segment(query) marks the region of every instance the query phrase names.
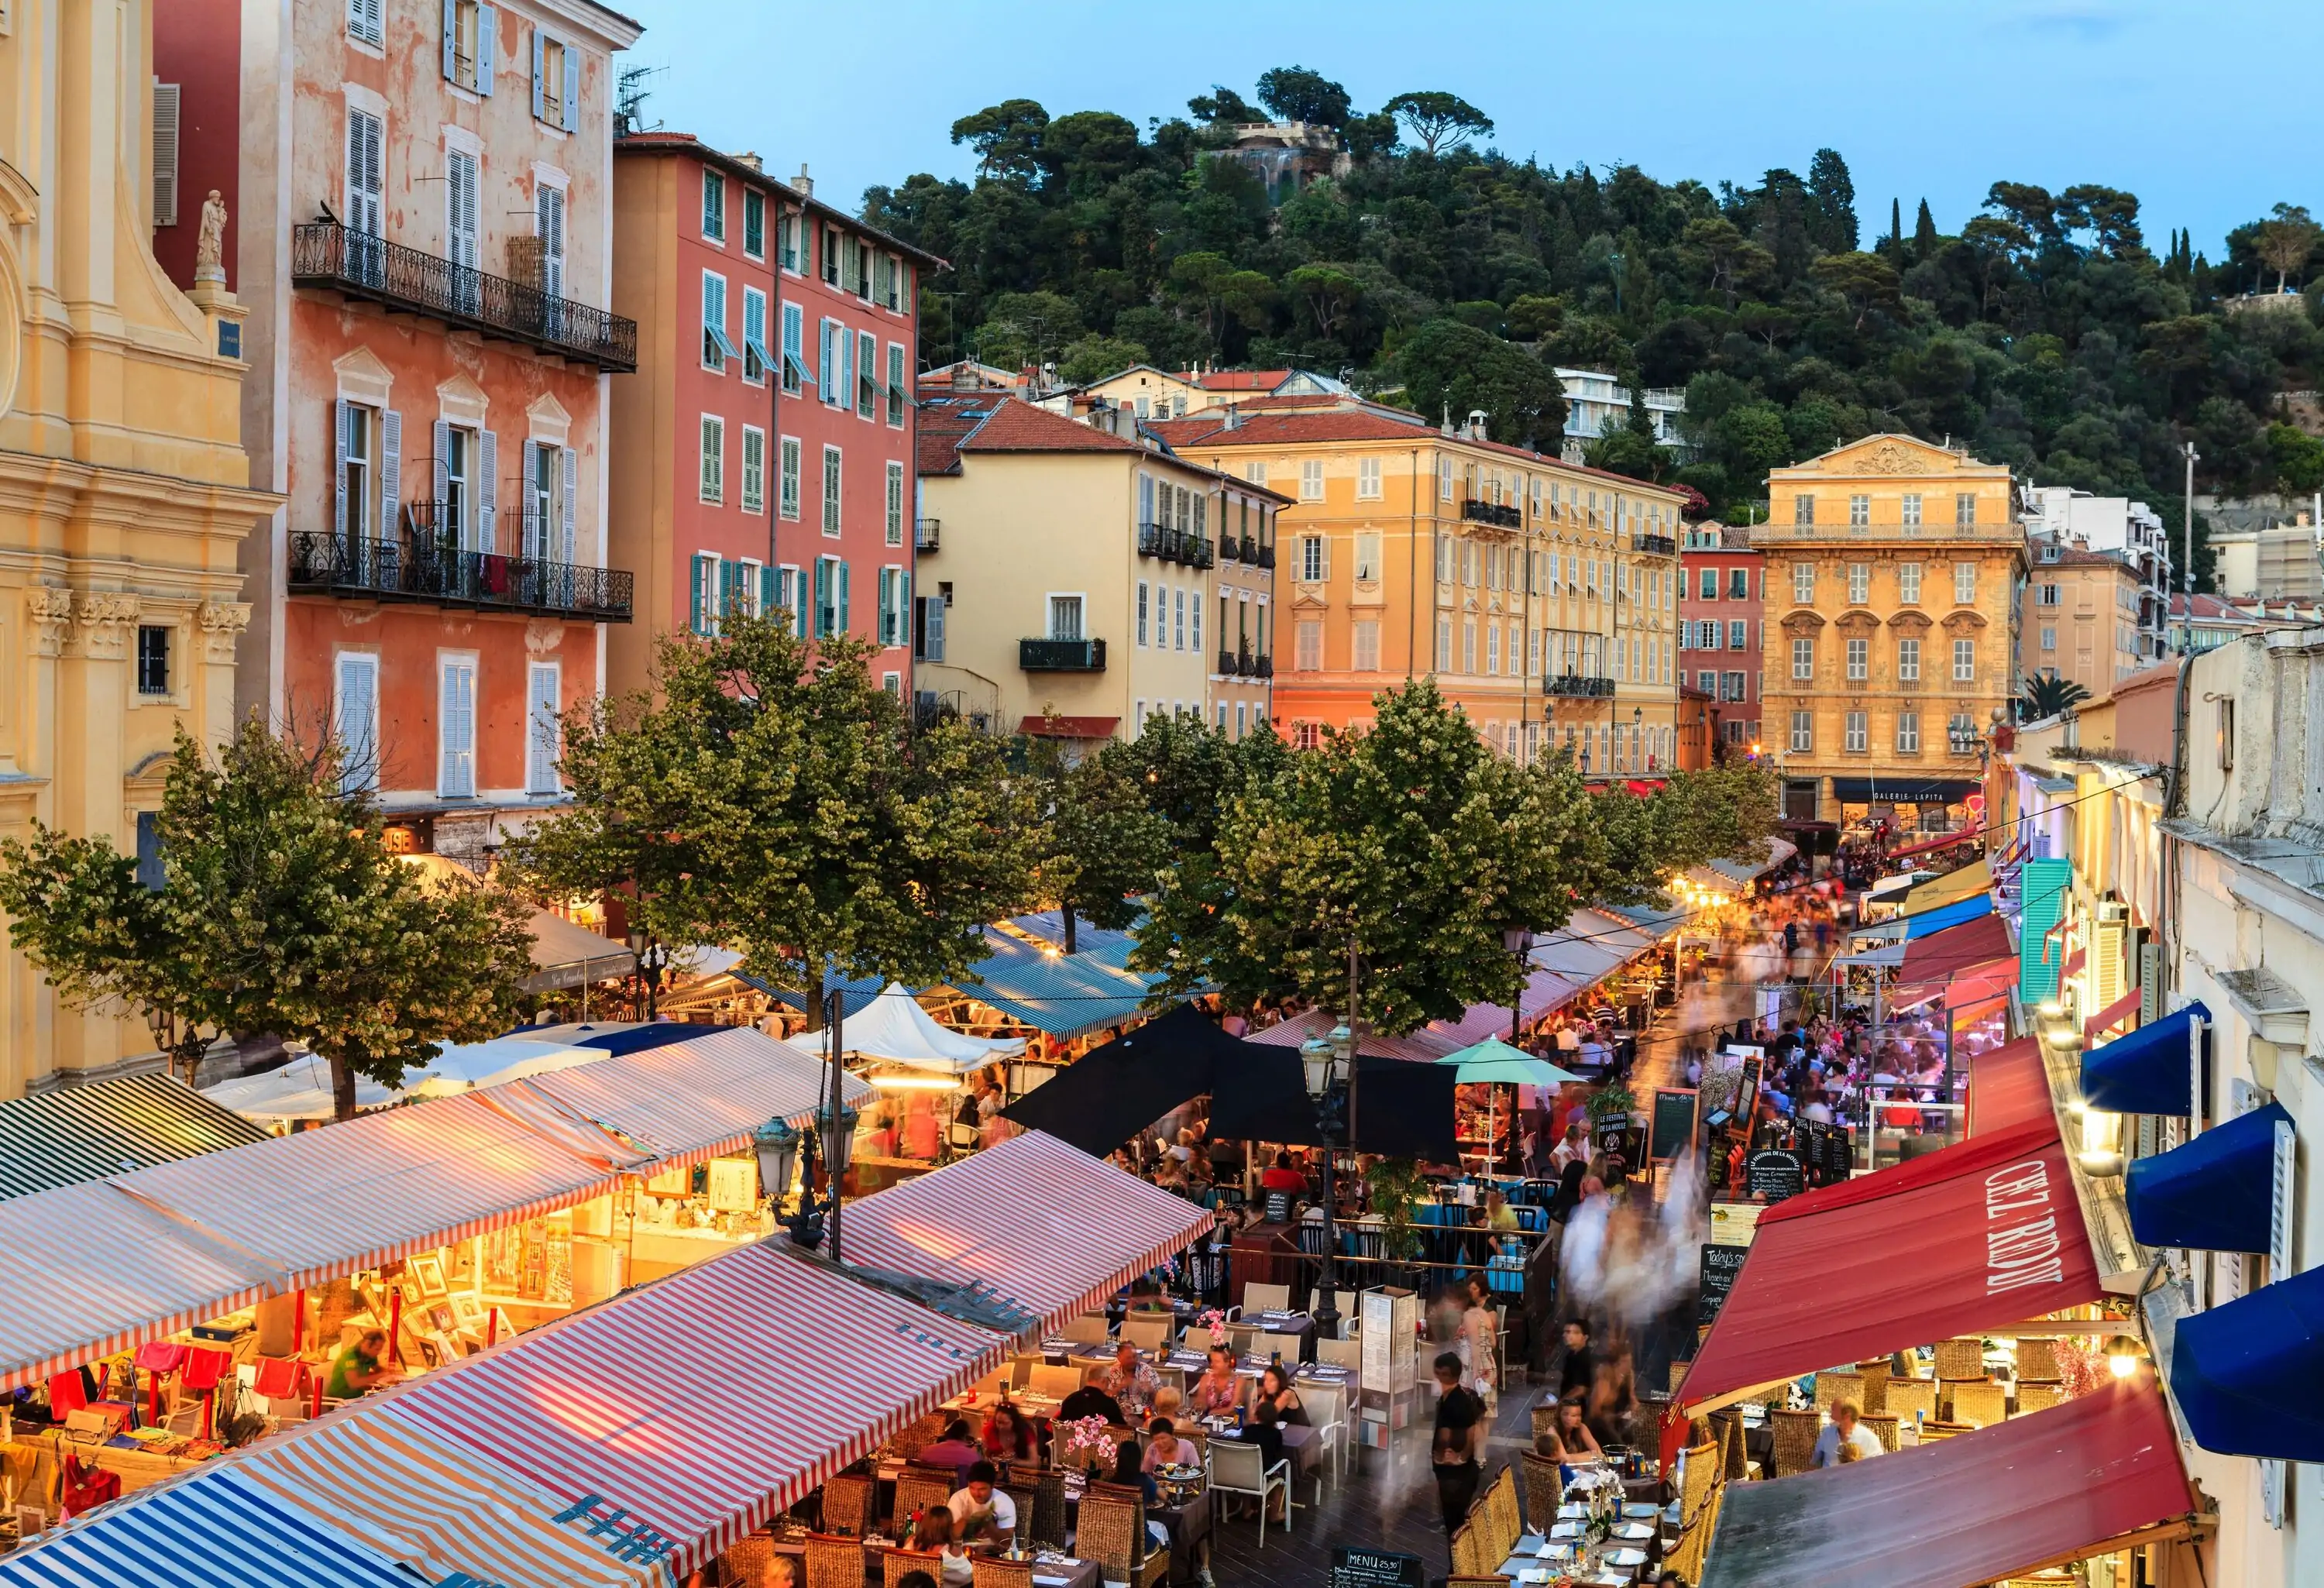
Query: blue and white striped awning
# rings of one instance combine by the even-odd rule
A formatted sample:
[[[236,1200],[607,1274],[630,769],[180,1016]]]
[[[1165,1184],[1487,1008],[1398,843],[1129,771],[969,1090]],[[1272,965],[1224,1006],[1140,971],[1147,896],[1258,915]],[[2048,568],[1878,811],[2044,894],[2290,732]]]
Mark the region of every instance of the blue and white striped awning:
[[[418,1588],[423,1580],[265,1496],[228,1470],[211,1470],[115,1505],[0,1558],[0,1583],[9,1588]]]

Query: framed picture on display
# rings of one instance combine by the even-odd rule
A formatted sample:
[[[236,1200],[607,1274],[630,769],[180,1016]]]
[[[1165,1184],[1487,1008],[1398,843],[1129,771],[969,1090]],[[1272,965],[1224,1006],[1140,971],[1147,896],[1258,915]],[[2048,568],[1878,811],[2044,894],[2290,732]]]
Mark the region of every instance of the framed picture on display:
[[[445,1297],[447,1291],[441,1259],[438,1254],[413,1257],[410,1261],[410,1273],[419,1282],[421,1297],[431,1299]]]
[[[459,1293],[451,1296],[450,1304],[458,1325],[465,1327],[481,1327],[484,1317],[484,1305],[479,1297],[467,1293]]]
[[[445,1334],[451,1334],[457,1326],[457,1319],[454,1308],[447,1302],[438,1302],[430,1307],[429,1315],[437,1330]]]
[[[755,1161],[741,1159],[717,1159],[709,1163],[708,1198],[711,1208],[720,1212],[742,1212],[752,1209],[758,1201],[758,1174]]]

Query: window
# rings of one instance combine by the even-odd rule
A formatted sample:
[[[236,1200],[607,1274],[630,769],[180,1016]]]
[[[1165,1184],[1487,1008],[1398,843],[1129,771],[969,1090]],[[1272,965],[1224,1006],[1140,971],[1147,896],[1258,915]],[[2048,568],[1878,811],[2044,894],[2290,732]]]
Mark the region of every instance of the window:
[[[1957,527],[1963,528],[1974,527],[1977,522],[1977,498],[1974,493],[1958,493],[1955,498],[1955,522]]]
[[[1440,617],[1436,628],[1434,660],[1434,670],[1441,673],[1450,672],[1452,669],[1452,627],[1450,620]]]
[[[844,251],[852,257],[852,251],[844,251],[841,235],[835,226],[826,226],[823,228],[822,245],[822,278],[827,285],[837,287],[842,286],[843,257]]]
[[[742,343],[742,379],[753,384],[764,383],[772,360],[766,343],[768,301],[764,292],[756,287],[746,287],[743,293]]]
[[[778,513],[782,519],[797,521],[800,514],[800,500],[801,444],[797,438],[784,437],[779,440]]]
[[[1844,715],[1844,751],[1850,753],[1863,753],[1868,751],[1868,713],[1858,710],[1850,710]]]
[[[1376,620],[1361,620],[1354,623],[1351,629],[1352,669],[1360,672],[1376,672],[1379,670],[1379,643],[1380,623]]]
[[[1171,649],[1182,651],[1187,649],[1186,621],[1186,594],[1182,588],[1165,592],[1171,610]]]
[[[1323,623],[1315,620],[1301,620],[1296,623],[1296,660],[1297,671],[1316,672],[1323,669]]]
[[[1852,681],[1861,681],[1868,678],[1868,640],[1861,638],[1850,638],[1846,641],[1846,678]]]
[[[1375,531],[1361,531],[1354,536],[1355,559],[1353,577],[1359,584],[1377,581],[1381,576],[1381,535]]]
[[[892,428],[903,428],[907,392],[905,364],[905,349],[901,344],[890,343],[887,346],[887,423]]]
[[[1869,566],[1862,563],[1849,564],[1848,583],[1848,600],[1852,605],[1861,605],[1868,601]]]
[[[1795,526],[1803,527],[1812,526],[1815,522],[1813,496],[1803,494],[1794,497],[1794,522]]]
[[[340,400],[336,405],[337,531],[344,541],[384,538],[395,526],[400,494],[401,415]]]
[[[579,51],[553,34],[536,27],[533,32],[531,102],[533,118],[568,132],[577,131],[581,58]]]
[[[446,155],[447,256],[453,264],[474,270],[481,266],[478,208],[479,158],[470,149],[447,149]],[[456,276],[451,284],[455,301],[470,312],[476,309],[475,278]]]
[[[1921,642],[1917,639],[1902,639],[1897,643],[1897,679],[1902,683],[1917,683],[1921,676]]]
[[[2236,744],[2236,701],[2231,697],[2219,699],[2216,723],[2216,743],[2218,769],[2223,771],[2234,771]]]
[[[136,686],[138,694],[146,697],[167,697],[171,692],[170,642],[171,631],[168,626],[141,625],[137,632]]]
[[[342,753],[341,785],[343,791],[376,788],[378,781],[377,720],[379,658],[376,653],[342,651],[337,655],[333,728]]]
[[[1699,594],[1702,600],[1715,600],[1719,598],[1720,586],[1719,569],[1710,567],[1703,567],[1699,572]]]
[[[1462,627],[1461,672],[1473,676],[1477,671],[1477,624],[1472,621],[1465,621]]]
[[[1305,535],[1299,538],[1298,580],[1306,583],[1318,583],[1328,579],[1328,539],[1320,535]]]
[[[745,426],[742,430],[741,506],[745,512],[760,513],[764,511],[765,432],[754,427]]]
[[[1740,703],[1748,699],[1748,680],[1751,675],[1743,671],[1728,671],[1721,675],[1720,698],[1725,701]]]
[[[1794,601],[1798,604],[1811,604],[1814,601],[1815,567],[1811,563],[1803,562],[1793,565]]]
[[[527,744],[527,793],[538,796],[555,796],[561,791],[558,764],[561,755],[561,666],[557,662],[529,664],[528,681],[529,732]]]
[[[1952,681],[1959,683],[1974,681],[1976,675],[1976,642],[1969,638],[1957,638],[1953,644]]]
[[[862,300],[870,300],[873,294],[872,268],[873,252],[869,245],[859,241],[853,244],[853,270],[850,286]]]
[[[1439,499],[1449,502],[1455,499],[1455,468],[1453,459],[1440,457],[1438,460]]]
[[[1730,620],[1728,624],[1728,649],[1739,651],[1748,649],[1748,620]]]
[[[722,575],[721,559],[713,554],[696,553],[689,560],[689,630],[697,635],[707,636],[716,632],[720,582]]]
[[[178,226],[180,161],[181,85],[156,82],[152,88],[152,209],[154,226]],[[0,2],[0,32],[5,32],[5,5]]]
[[[1979,737],[1973,715],[1966,713],[1957,713],[1948,719],[1949,749],[1955,754],[1974,754],[1978,748]]]
[[[879,580],[878,642],[883,646],[901,646],[908,639],[910,573],[900,567],[890,566],[881,568]]]
[[[701,286],[702,341],[702,365],[705,369],[723,373],[726,361],[739,356],[726,332],[727,283],[723,276],[705,271]]]
[[[1748,600],[1750,589],[1750,575],[1748,568],[1736,568],[1729,569],[1728,598],[1734,600]]]
[[[1901,603],[1907,605],[1917,605],[1921,598],[1922,568],[1918,562],[1899,564],[1897,569],[1898,597]]]
[[[484,95],[492,94],[493,80],[493,57],[496,18],[494,8],[474,0],[446,0],[443,10],[442,70],[445,78],[461,87]]]
[[[842,448],[826,444],[823,450],[822,531],[825,536],[837,537],[842,533]]]
[[[1136,586],[1135,627],[1136,644],[1142,648],[1149,645],[1149,604],[1150,587],[1148,582],[1140,580]]]
[[[782,308],[782,389],[788,393],[797,394],[816,377],[804,360],[803,327],[803,309],[798,304],[784,304]]]
[[[1380,459],[1373,457],[1359,458],[1356,494],[1357,500],[1379,500],[1383,496]]]
[[[444,798],[469,798],[475,795],[475,689],[476,664],[474,658],[440,655],[439,660],[438,760],[438,793]]]
[[[842,559],[827,556],[817,558],[815,567],[815,637],[820,639],[846,632],[848,624],[848,597],[849,567]]]
[[[1897,717],[1895,746],[1898,753],[1917,753],[1920,747],[1920,738],[1918,715],[1916,711],[1905,710],[1899,713]]]
[[[346,183],[346,226],[349,232],[374,238],[383,232],[383,125],[380,117],[352,108],[348,111]],[[368,276],[378,276],[383,270],[383,261],[378,250],[367,245],[351,249],[350,265]]]
[[[1812,750],[1812,712],[1796,709],[1791,715],[1789,749],[1793,753],[1804,753]]]
[[[2044,607],[2055,607],[2061,605],[2061,588],[2057,583],[2043,583],[2038,586],[2038,605]]]
[[[753,259],[763,259],[765,254],[765,195],[756,189],[746,188],[744,191],[744,229],[742,244],[745,255]]]
[[[901,259],[890,255],[887,261],[889,267],[883,296],[886,306],[890,310],[899,313],[906,312],[908,266]]]
[[[1301,461],[1298,494],[1301,501],[1320,501],[1323,499],[1323,465],[1321,459],[1308,459]]]
[[[565,296],[566,230],[567,194],[565,189],[545,180],[537,184],[535,209],[536,235],[541,245],[541,291],[552,297]]]
[[[1468,588],[1476,588],[1480,582],[1480,547],[1473,541],[1462,541],[1459,548],[1462,584]]]
[[[1905,529],[1918,529],[1923,524],[1923,495],[1918,493],[1906,493],[1902,495],[1901,522]]]
[[[785,271],[798,272],[802,272],[801,245],[805,231],[801,217],[794,211],[785,210],[779,213],[777,223],[779,266]]]
[[[724,422],[721,417],[705,414],[701,417],[699,457],[700,470],[699,499],[706,503],[718,503],[724,501],[723,460]]]
[[[350,37],[374,46],[383,45],[383,28],[382,14],[382,0],[347,0],[347,29]]]
[[[1791,676],[1795,680],[1812,680],[1814,665],[1814,640],[1811,637],[1800,636],[1792,641],[1792,660]]]
[[[706,241],[723,242],[725,237],[725,182],[724,177],[715,171],[706,170],[703,174],[701,233]]]
[[[1973,604],[1976,599],[1976,591],[1978,565],[1972,561],[1960,561],[1954,564],[1955,582],[1955,602],[1960,604]]]
[[[1486,651],[1484,669],[1487,674],[1496,676],[1499,673],[1500,653],[1500,631],[1499,625],[1488,624],[1485,632]]]
[[[855,407],[858,417],[868,420],[877,419],[881,396],[878,338],[870,332],[857,333],[855,365],[856,378]]]
[[[905,470],[901,462],[890,461],[886,466],[885,531],[886,545],[899,547],[902,546],[905,512]]]
[[[1719,675],[1716,671],[1705,669],[1698,672],[1696,676],[1696,687],[1703,692],[1715,695]]]
[[[2054,651],[2057,647],[2057,629],[2053,626],[2041,626],[2039,632],[2039,649],[2045,651]]]

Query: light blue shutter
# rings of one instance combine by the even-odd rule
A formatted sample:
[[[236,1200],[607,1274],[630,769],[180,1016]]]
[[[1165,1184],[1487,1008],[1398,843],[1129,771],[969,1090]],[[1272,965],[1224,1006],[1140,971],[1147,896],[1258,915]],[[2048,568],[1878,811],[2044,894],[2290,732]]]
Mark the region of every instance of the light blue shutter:
[[[897,606],[900,632],[894,642],[899,644],[908,644],[912,601],[913,576],[909,569],[899,570],[899,596]]]
[[[829,622],[832,596],[832,563],[828,558],[818,558],[815,562],[814,586],[814,635],[819,639],[830,632]]]
[[[456,0],[442,0],[441,10],[442,27],[441,37],[442,76],[447,80],[456,80]]]
[[[497,456],[495,431],[486,430],[479,432],[479,467],[482,475],[477,483],[477,549],[488,553],[498,550],[496,536]]]
[[[335,522],[338,538],[344,542],[349,538],[351,531],[350,505],[346,493],[346,458],[352,448],[353,405],[342,398],[334,402],[334,441]]]
[[[690,562],[689,629],[697,635],[706,632],[704,606],[705,599],[705,574],[704,559],[697,554]]]
[[[476,62],[476,89],[481,95],[489,96],[493,92],[496,22],[496,7],[490,5],[480,5],[478,9],[478,35]]]
[[[762,614],[770,615],[777,610],[779,604],[778,594],[777,570],[770,566],[762,565],[760,570],[760,605]]]
[[[552,795],[559,792],[558,762],[561,669],[555,664],[535,664],[530,668],[530,704],[527,788],[529,793]]]
[[[568,132],[577,131],[580,83],[580,56],[578,49],[569,42],[564,51],[565,68],[565,89],[563,104],[563,128]]]
[[[838,327],[838,337],[844,354],[844,377],[839,385],[839,402],[842,407],[851,408],[854,407],[859,374],[856,355],[856,338],[849,333],[844,325]]]
[[[379,462],[380,500],[379,522],[375,531],[375,539],[394,540],[397,531],[397,520],[400,510],[401,417],[399,411],[385,411],[381,415],[381,454]]]
[[[717,601],[715,616],[722,620],[733,613],[735,600],[734,583],[738,565],[733,560],[721,558],[718,562]]]
[[[560,557],[567,566],[577,562],[576,520],[576,502],[577,494],[577,451],[571,448],[561,448]]]
[[[544,74],[546,36],[540,28],[534,27],[531,40],[530,109],[534,119],[544,119],[546,106]]]
[[[837,562],[837,611],[835,632],[844,633],[850,632],[850,567],[843,559]]]

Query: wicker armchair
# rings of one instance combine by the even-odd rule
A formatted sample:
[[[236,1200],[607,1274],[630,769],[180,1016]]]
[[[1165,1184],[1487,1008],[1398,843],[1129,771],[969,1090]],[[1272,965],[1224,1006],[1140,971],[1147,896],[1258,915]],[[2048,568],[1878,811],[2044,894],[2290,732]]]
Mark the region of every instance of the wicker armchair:
[[[2018,1379],[2053,1383],[2061,1380],[2055,1339],[2041,1336],[2027,1336],[2017,1339],[2015,1372]]]
[[[1860,1372],[1821,1371],[1815,1375],[1814,1409],[1824,1412],[1842,1401],[1855,1404],[1861,1411],[1867,1380]]]
[[[1148,1551],[1142,1505],[1136,1500],[1098,1492],[1093,1489],[1082,1499],[1075,1546],[1082,1558],[1097,1561],[1103,1582],[1129,1583],[1137,1588],[1160,1583],[1167,1573],[1169,1559],[1167,1550]]]
[[[1857,1364],[1857,1371],[1863,1376],[1864,1383],[1858,1408],[1866,1413],[1878,1413],[1886,1411],[1886,1387],[1892,1376],[1892,1363],[1886,1358]]]
[[[811,1533],[804,1543],[804,1588],[862,1588],[865,1578],[864,1547],[859,1539]]]
[[[861,1536],[869,1526],[874,1493],[873,1478],[864,1473],[847,1473],[827,1480],[823,1490],[821,1521],[824,1534]]]
[[[877,1550],[881,1567],[882,1588],[901,1588],[903,1578],[913,1572],[924,1573],[931,1576],[939,1576],[942,1563],[932,1554],[893,1548]]]
[[[723,1554],[722,1561],[729,1577],[733,1580],[755,1586],[760,1583],[767,1565],[774,1554],[774,1539],[770,1534],[753,1533],[738,1540]]]
[[[1935,1379],[1943,1381],[1983,1380],[1987,1376],[1982,1340],[1975,1336],[1939,1341],[1935,1346]]]
[[[1704,1444],[1690,1447],[1685,1453],[1683,1480],[1679,1491],[1678,1525],[1682,1534],[1690,1531],[1702,1519],[1704,1509],[1712,1493],[1728,1480],[1722,1469],[1723,1454],[1717,1444]]]
[[[2006,1420],[2007,1392],[2002,1386],[1985,1381],[1957,1383],[1950,1387],[1950,1420],[1980,1427],[1988,1426]]]
[[[1768,1415],[1774,1432],[1775,1471],[1771,1475],[1778,1478],[1810,1470],[1814,1446],[1821,1433],[1821,1413],[1811,1410],[1776,1410]]]
[[[1661,1564],[1663,1570],[1677,1572],[1684,1582],[1700,1582],[1725,1491],[1724,1484],[1712,1487],[1698,1519],[1689,1526],[1683,1537],[1675,1546],[1665,1552]]]
[[[1519,1455],[1525,1485],[1525,1510],[1534,1529],[1545,1536],[1554,1524],[1562,1498],[1562,1475],[1558,1461],[1526,1450]]]
[[[1505,1465],[1486,1491],[1480,1510],[1489,1529],[1487,1537],[1489,1548],[1497,1555],[1492,1565],[1496,1567],[1509,1557],[1524,1530],[1517,1489],[1517,1474],[1514,1469]]]
[[[1493,1574],[1493,1570],[1506,1556],[1487,1559],[1489,1552],[1473,1510],[1470,1519],[1452,1535],[1450,1552],[1452,1575],[1474,1577]]]
[[[1688,1361],[1674,1360],[1668,1366],[1666,1386],[1667,1394],[1674,1399],[1679,1396],[1687,1371],[1691,1364]]]
[[[1722,1450],[1721,1482],[1744,1481],[1750,1477],[1751,1462],[1747,1446],[1745,1424],[1739,1415],[1731,1413],[1725,1416],[1720,1436]]]
[[[1860,1423],[1874,1432],[1885,1452],[1894,1453],[1899,1449],[1898,1427],[1900,1419],[1893,1414],[1867,1413],[1860,1417]]]
[[[1040,1472],[1033,1487],[1033,1502],[1029,1513],[1019,1508],[1020,1529],[1030,1542],[1051,1548],[1063,1549],[1066,1534],[1066,1511],[1064,1473],[1056,1469]]]
[[[944,1506],[957,1485],[956,1473],[949,1471],[908,1465],[897,1476],[894,1491],[892,1516],[899,1525],[903,1519],[923,1512],[932,1506]]]
[[[2020,1379],[2016,1386],[2016,1415],[2024,1415],[2047,1409],[2061,1404],[2069,1398],[2061,1382]]]
[[[1932,1380],[1915,1378],[1892,1378],[1886,1386],[1885,1411],[1902,1421],[1918,1418],[1923,1422],[1936,1417],[1939,1386]]]
[[[1010,1561],[978,1556],[973,1562],[973,1588],[1032,1588],[1032,1565],[1030,1561]]]
[[[1537,1446],[1542,1440],[1553,1434],[1555,1428],[1559,1404],[1554,1397],[1531,1408],[1530,1415],[1533,1437]]]

